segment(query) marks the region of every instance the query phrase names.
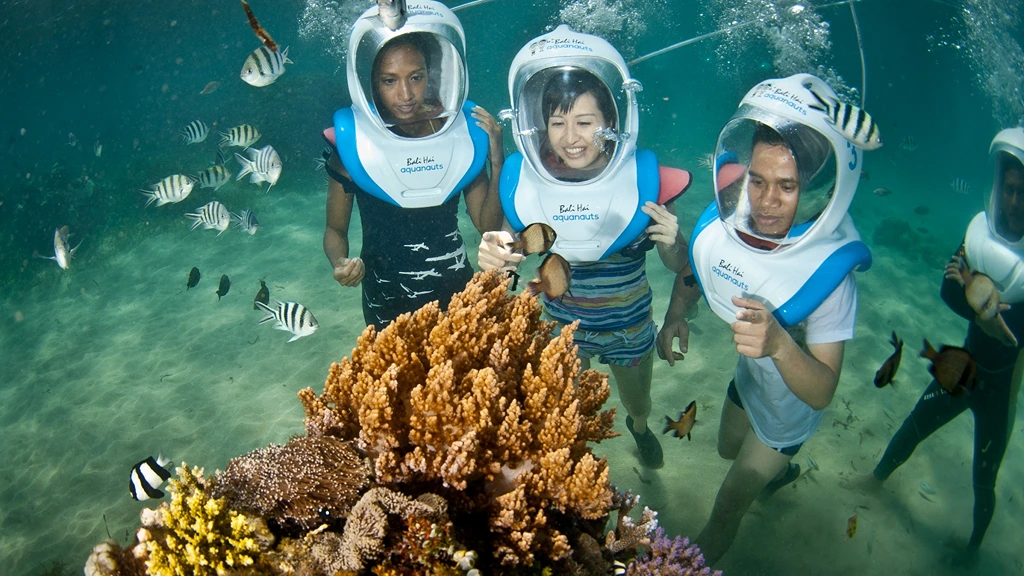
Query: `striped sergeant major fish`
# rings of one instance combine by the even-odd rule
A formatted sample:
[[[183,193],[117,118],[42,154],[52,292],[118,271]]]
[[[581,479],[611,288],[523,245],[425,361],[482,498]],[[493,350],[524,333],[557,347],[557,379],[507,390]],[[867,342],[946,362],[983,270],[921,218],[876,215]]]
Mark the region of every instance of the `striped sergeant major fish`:
[[[196,120],[179,130],[182,136],[183,143],[187,145],[199,143],[203,142],[207,138],[209,131],[208,127],[202,120]]]
[[[255,87],[265,87],[275,82],[285,71],[285,65],[294,63],[288,58],[288,46],[282,51],[272,50],[265,46],[261,46],[251,52],[244,62],[240,75],[244,82]]]
[[[197,177],[201,188],[212,188],[216,191],[230,180],[233,175],[232,172],[219,163],[198,173]]]
[[[138,501],[163,498],[164,492],[158,489],[171,475],[165,467],[170,461],[161,455],[155,459],[151,456],[133,466],[130,475],[129,489],[133,498]]]
[[[240,213],[236,214],[232,213],[232,217],[237,223],[238,227],[252,235],[253,235],[257,232],[259,225],[258,221],[255,215],[251,210],[243,209]]]
[[[853,144],[865,150],[874,150],[880,148],[882,144],[878,127],[869,114],[859,107],[841,102],[833,98],[820,95],[815,90],[810,91],[818,103],[811,103],[808,107],[822,112],[826,114],[829,123],[849,141]]]
[[[972,191],[972,187],[969,182],[965,179],[961,177],[958,177],[950,182],[950,186],[953,191],[959,194],[964,195],[969,195]]]
[[[282,165],[280,157],[273,147],[269,145],[263,148],[249,150],[250,159],[236,153],[236,158],[243,167],[235,179],[239,180],[245,176],[250,174],[250,183],[269,182],[267,193],[278,180],[282,171]]]
[[[383,24],[391,31],[395,31],[404,26],[407,19],[407,11],[406,0],[377,0],[378,10],[378,15]]]
[[[54,256],[37,256],[41,258],[50,259],[55,261],[61,269],[68,271],[71,259],[81,244],[69,249],[69,229],[67,225],[55,230],[54,239]]]
[[[215,229],[219,230],[218,236],[224,232],[230,225],[230,214],[224,205],[217,201],[212,201],[199,208],[197,212],[193,213],[186,213],[185,216],[193,220],[193,224],[190,230],[194,230],[201,225],[205,229]]]
[[[226,133],[220,133],[222,137],[220,144],[221,148],[234,146],[247,149],[260,139],[261,133],[255,128],[247,124],[243,124],[232,128]]]
[[[152,188],[140,190],[141,193],[149,198],[146,204],[146,208],[155,201],[158,207],[170,203],[177,203],[187,198],[193,189],[196,179],[190,176],[179,174],[175,174],[165,178],[154,184]]]
[[[288,342],[292,342],[302,337],[313,334],[318,329],[318,324],[311,312],[302,305],[296,302],[282,302],[274,299],[275,308],[257,300],[254,304],[269,314],[259,321],[260,324],[276,319],[275,329],[287,331],[294,335]]]

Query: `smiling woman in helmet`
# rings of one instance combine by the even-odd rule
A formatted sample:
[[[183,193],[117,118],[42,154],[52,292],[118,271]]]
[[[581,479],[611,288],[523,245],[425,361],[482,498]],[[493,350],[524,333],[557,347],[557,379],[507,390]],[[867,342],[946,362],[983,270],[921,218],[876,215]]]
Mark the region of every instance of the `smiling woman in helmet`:
[[[546,291],[542,302],[545,318],[566,327],[578,321],[574,334],[582,369],[589,369],[593,360],[608,365],[627,415],[624,421],[637,447],[640,464],[652,469],[664,466],[663,447],[647,422],[652,410],[651,392],[656,339],[677,337],[678,323],[665,323],[660,333],[653,318],[652,293],[646,274],[646,252],[656,249],[663,265],[677,274],[688,267],[687,250],[670,203],[690,185],[689,172],[659,167],[653,151],[637,149],[639,83],[632,79],[622,55],[603,38],[576,32],[565,25],[528,43],[514,58],[509,77],[518,153],[509,157],[502,174],[501,199],[510,230],[521,232],[534,223],[544,223],[556,232],[549,258],[561,258],[559,292]],[[513,236],[508,231],[483,234],[478,258],[481,268],[515,269],[525,256],[512,252]],[[539,286],[547,283],[543,264]]]

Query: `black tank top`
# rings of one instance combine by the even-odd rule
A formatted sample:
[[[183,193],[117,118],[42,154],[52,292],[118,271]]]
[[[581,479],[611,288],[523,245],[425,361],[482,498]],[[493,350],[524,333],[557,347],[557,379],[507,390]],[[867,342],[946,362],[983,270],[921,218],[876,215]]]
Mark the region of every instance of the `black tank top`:
[[[356,202],[359,209],[362,229],[362,249],[360,255],[367,269],[362,284],[364,320],[381,328],[403,313],[413,311],[433,300],[438,300],[445,310],[453,294],[463,289],[473,273],[458,224],[459,193],[440,206],[425,208],[401,208],[363,191],[350,181],[345,181],[346,190],[356,190]]]

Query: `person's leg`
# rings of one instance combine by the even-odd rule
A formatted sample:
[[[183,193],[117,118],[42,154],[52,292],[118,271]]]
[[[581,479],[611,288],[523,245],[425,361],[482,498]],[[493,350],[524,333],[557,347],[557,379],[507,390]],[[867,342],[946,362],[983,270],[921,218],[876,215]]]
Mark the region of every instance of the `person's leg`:
[[[746,422],[747,431],[736,457],[717,495],[710,518],[696,540],[709,565],[714,565],[726,552],[733,542],[742,518],[755,498],[771,480],[787,469],[791,457],[774,450],[760,441]],[[723,456],[728,456],[728,445],[723,446],[723,438],[720,433],[720,453],[725,452]],[[726,408],[723,412],[723,424],[726,413],[732,409]],[[736,411],[743,412],[733,404]]]
[[[725,460],[735,460],[746,436],[752,429],[745,411],[738,403],[738,396],[735,392],[734,384],[730,383],[726,398],[723,405],[718,436],[718,453]]]
[[[975,434],[973,468],[974,503],[973,520],[973,530],[968,546],[968,556],[973,555],[980,546],[993,516],[996,502],[995,487],[998,473],[1008,444],[1010,428],[1009,423],[1011,416],[1009,396],[1009,385],[1005,382],[990,382],[990,387],[971,400],[971,407],[975,417]]]
[[[964,411],[968,406],[966,398],[955,398],[944,392],[939,384],[933,380],[900,428],[891,440],[884,454],[874,470],[873,475],[878,481],[884,481],[901,465],[908,460],[920,442]]]
[[[664,463],[663,451],[656,435],[646,424],[651,411],[650,391],[652,378],[653,352],[647,352],[636,366],[626,366],[610,363],[609,367],[614,377],[620,399],[627,412],[626,424],[637,445],[641,462],[644,466],[657,469],[662,467]]]
[[[647,420],[650,414],[652,405],[650,393],[652,380],[653,358],[653,352],[648,352],[636,366],[622,366],[614,364],[608,364],[617,386],[620,400],[632,421],[632,430],[639,434],[645,434],[647,427]]]

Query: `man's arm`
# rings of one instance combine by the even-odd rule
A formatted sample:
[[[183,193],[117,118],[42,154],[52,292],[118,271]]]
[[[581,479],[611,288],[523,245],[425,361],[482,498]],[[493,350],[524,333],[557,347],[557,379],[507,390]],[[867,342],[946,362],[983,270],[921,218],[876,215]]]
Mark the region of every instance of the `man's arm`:
[[[839,380],[844,356],[845,341],[822,344],[810,344],[806,353],[789,336],[786,343],[782,344],[772,358],[785,383],[798,398],[816,410],[822,410],[831,403]]]
[[[845,345],[844,341],[808,345],[807,351],[801,348],[781,326],[770,311],[760,301],[733,296],[732,303],[741,309],[737,313],[737,321],[730,325],[734,333],[734,342],[739,353],[750,358],[771,357],[788,388],[801,400],[816,410],[824,409],[831,402],[838,383],[842,365]]]

